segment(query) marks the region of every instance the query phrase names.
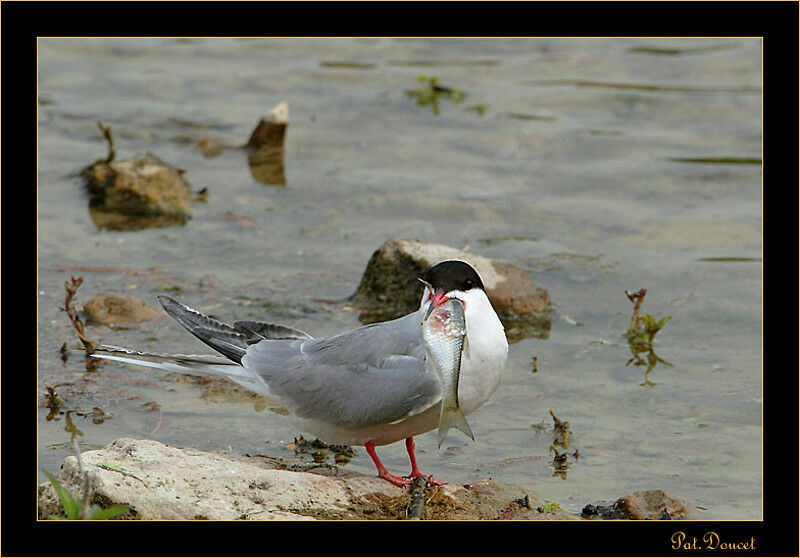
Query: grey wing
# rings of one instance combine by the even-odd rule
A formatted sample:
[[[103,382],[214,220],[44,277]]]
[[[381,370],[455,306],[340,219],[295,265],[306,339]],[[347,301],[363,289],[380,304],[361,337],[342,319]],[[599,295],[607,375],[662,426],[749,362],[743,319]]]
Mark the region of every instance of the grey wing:
[[[232,361],[241,364],[241,360],[249,346],[265,339],[277,339],[282,340],[311,338],[307,333],[284,326],[252,321],[236,321],[233,326],[220,322],[201,313],[166,296],[159,296],[158,299],[165,311],[180,324],[199,339],[225,356]]]
[[[295,413],[302,417],[329,422],[342,427],[357,428],[393,422],[433,405],[441,398],[441,383],[436,374],[426,370],[419,315],[415,313],[397,320],[366,326],[331,338],[288,341],[265,340],[249,346],[242,360],[243,366],[261,376],[276,396]]]

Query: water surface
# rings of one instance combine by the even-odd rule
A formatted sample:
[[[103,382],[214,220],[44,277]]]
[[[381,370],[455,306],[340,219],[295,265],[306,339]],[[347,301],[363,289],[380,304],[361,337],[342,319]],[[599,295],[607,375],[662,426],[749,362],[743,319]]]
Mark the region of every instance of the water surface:
[[[760,519],[762,515],[762,321],[761,42],[747,39],[667,40],[644,39],[394,40],[307,39],[87,40],[39,39],[38,304],[39,390],[58,384],[67,401],[86,411],[97,405],[114,417],[100,424],[74,416],[82,447],[100,447],[121,436],[146,437],[201,449],[291,456],[285,445],[298,435],[281,415],[247,401],[210,402],[202,398],[204,385],[175,381],[161,373],[107,363],[88,376],[79,353],[62,363],[59,347],[78,343],[61,307],[70,272],[84,277],[80,301],[100,292],[135,295],[156,308],[155,295],[164,292],[224,320],[259,319],[280,322],[323,336],[358,326],[358,313],[324,301],[351,295],[372,252],[392,236],[446,244],[523,267],[552,297],[555,312],[548,339],[526,339],[511,345],[506,379],[488,404],[469,417],[475,443],[453,432],[440,452],[434,431],[416,440],[422,469],[450,482],[463,483],[486,477],[523,486],[577,514],[586,503],[659,488],[703,508],[708,519]],[[209,192],[185,226],[118,232],[97,229],[77,171],[107,153],[96,121],[112,126],[120,159],[148,150],[185,173],[194,190]],[[284,186],[266,186],[253,177],[244,152],[232,149],[208,159],[195,146],[205,135],[242,145],[263,112],[285,99],[292,111],[284,149]],[[163,352],[205,352],[204,346],[175,323],[164,319],[141,331],[88,327],[89,337],[107,343]],[[674,316],[656,338],[655,352],[665,361],[648,374],[634,364],[624,335],[633,308],[624,291],[648,289],[644,309],[655,317]],[[71,451],[63,421],[46,421],[47,409],[39,408],[39,465],[53,472]],[[438,115],[405,92],[422,86],[421,76],[466,93],[463,103],[440,99]],[[550,409],[573,430],[565,475],[555,474]],[[404,475],[409,466],[402,443],[379,449],[389,470]],[[362,448],[347,467],[373,475],[374,467]]]

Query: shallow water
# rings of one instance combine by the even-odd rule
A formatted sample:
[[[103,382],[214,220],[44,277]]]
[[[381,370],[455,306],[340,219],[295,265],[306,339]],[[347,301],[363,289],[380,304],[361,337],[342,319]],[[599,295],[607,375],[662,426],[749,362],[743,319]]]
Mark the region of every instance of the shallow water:
[[[58,348],[78,342],[61,307],[70,265],[118,268],[110,271],[71,271],[85,279],[77,297],[84,302],[98,292],[134,295],[156,308],[155,295],[178,286],[172,296],[222,319],[268,319],[323,336],[358,326],[358,314],[321,301],[351,295],[372,252],[390,237],[404,237],[462,248],[523,267],[551,295],[555,309],[548,339],[526,339],[511,345],[506,379],[489,403],[469,417],[476,443],[453,431],[440,451],[433,431],[416,439],[422,469],[448,481],[462,483],[488,477],[522,485],[576,514],[588,502],[614,499],[637,490],[660,488],[704,508],[702,518],[759,520],[762,516],[761,228],[761,42],[740,38],[695,40],[615,39],[426,40],[354,39],[39,40],[38,331],[39,390],[54,384],[68,402],[86,411],[97,405],[114,417],[100,424],[74,416],[82,447],[100,447],[121,436],[146,437],[181,446],[289,456],[285,445],[298,435],[281,415],[245,402],[210,403],[202,398],[203,386],[172,381],[161,373],[109,363],[87,376],[80,352],[62,364]],[[96,121],[112,126],[120,160],[148,150],[185,173],[194,190],[208,189],[208,201],[196,204],[186,226],[125,232],[100,231],[92,221],[78,171],[107,153]],[[235,149],[207,159],[195,146],[205,135],[242,145],[262,113],[284,99],[292,111],[283,154],[286,186],[264,186],[252,176],[245,153]],[[632,356],[624,336],[633,309],[624,291],[648,289],[643,311],[672,318],[656,337],[655,352],[672,367],[660,363],[645,379],[644,368],[626,364]],[[204,352],[203,345],[171,321],[163,320],[142,331],[87,327],[88,336],[102,342],[161,352]],[[54,472],[70,450],[63,420],[47,421],[44,407],[39,412],[39,466]],[[554,473],[550,409],[573,429],[566,478]],[[405,92],[423,87],[421,75],[467,94],[462,103],[440,98],[438,115]],[[402,443],[378,451],[390,471],[405,474],[409,466]],[[372,463],[361,449],[347,467],[373,475]],[[160,413],[142,405],[157,400]],[[228,211],[253,222],[232,220]]]

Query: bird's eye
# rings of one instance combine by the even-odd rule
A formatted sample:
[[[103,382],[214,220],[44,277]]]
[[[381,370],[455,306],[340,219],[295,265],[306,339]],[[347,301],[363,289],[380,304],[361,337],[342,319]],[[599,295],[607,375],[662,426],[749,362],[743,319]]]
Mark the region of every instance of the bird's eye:
[[[468,279],[462,285],[462,289],[466,291],[471,289],[475,286],[474,285],[473,281]]]

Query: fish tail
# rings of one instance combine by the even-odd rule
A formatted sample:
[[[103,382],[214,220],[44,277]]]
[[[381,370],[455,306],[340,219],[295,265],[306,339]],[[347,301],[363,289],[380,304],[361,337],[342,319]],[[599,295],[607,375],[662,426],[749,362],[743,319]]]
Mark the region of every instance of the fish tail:
[[[438,436],[438,445],[440,449],[448,431],[451,427],[455,427],[460,430],[468,436],[474,441],[474,436],[464,414],[459,407],[451,408],[443,408],[440,417]]]

